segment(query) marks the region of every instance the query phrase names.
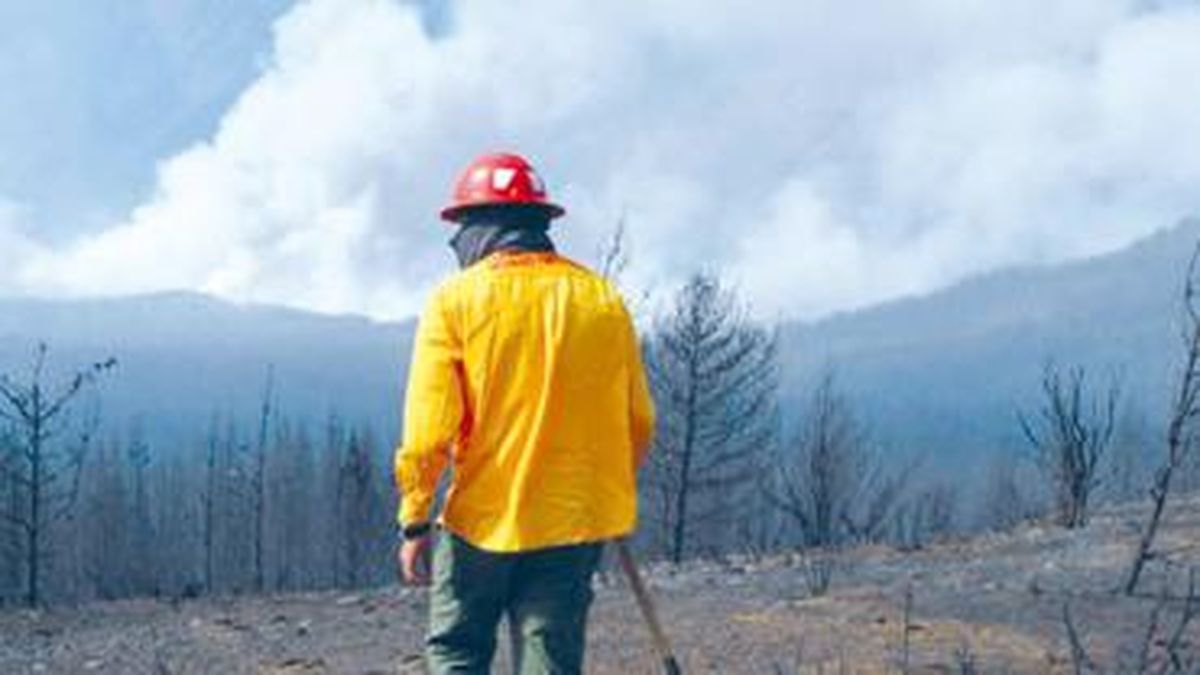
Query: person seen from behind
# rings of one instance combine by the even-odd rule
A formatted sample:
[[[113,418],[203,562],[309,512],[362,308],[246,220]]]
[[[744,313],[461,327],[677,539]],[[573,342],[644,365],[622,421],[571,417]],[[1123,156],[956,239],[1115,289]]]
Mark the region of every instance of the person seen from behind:
[[[467,166],[455,186],[453,202],[440,216],[456,228],[450,243],[461,269],[434,290],[418,322],[407,385],[402,440],[395,457],[395,478],[401,497],[398,519],[403,534],[397,562],[408,584],[431,584],[426,660],[431,673],[490,673],[498,624],[505,617],[514,628],[514,660],[520,673],[582,673],[587,617],[592,599],[591,581],[605,541],[630,535],[636,524],[636,472],[649,448],[654,427],[654,410],[631,317],[618,290],[605,278],[558,254],[549,235],[550,224],[565,211],[548,199],[542,179],[522,156],[502,153],[482,156]],[[435,494],[446,470],[451,469],[443,507],[435,514]]]

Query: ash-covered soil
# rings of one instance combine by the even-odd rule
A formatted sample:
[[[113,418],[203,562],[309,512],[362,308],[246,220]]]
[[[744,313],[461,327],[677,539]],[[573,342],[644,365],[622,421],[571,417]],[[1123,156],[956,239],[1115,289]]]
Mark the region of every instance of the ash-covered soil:
[[[1028,525],[1013,533],[939,544],[914,552],[862,547],[837,556],[829,593],[815,598],[806,584],[813,563],[796,554],[692,563],[678,569],[654,564],[645,571],[686,673],[821,673],[931,672],[1075,673],[1063,606],[1068,606],[1091,672],[1200,672],[1200,619],[1176,635],[1187,592],[1187,567],[1200,565],[1200,500],[1192,499],[1172,505],[1157,548],[1165,554],[1149,566],[1140,595],[1131,599],[1113,592],[1123,579],[1146,506],[1136,505],[1107,510],[1082,531],[1068,532],[1052,526]],[[424,591],[394,587],[360,593],[322,593],[170,602],[143,600],[0,614],[0,673],[218,673],[422,673],[420,650],[426,605]],[[588,673],[659,673],[636,605],[615,570],[597,578],[597,598],[589,634]],[[503,646],[494,672],[509,672]]]

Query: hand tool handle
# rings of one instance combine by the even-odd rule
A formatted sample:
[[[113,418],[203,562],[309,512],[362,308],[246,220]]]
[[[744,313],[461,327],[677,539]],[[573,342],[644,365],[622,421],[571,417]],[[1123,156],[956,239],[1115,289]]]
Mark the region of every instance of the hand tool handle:
[[[655,648],[661,658],[667,675],[682,675],[682,672],[660,623],[651,597],[639,573],[627,542],[622,539],[614,542],[619,562],[627,578],[648,627]]]

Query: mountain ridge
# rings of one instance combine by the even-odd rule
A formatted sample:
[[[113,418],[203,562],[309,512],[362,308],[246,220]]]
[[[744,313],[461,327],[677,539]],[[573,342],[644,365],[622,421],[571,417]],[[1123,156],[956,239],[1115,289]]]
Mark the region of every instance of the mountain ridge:
[[[1109,377],[1119,378],[1124,396],[1124,416],[1156,419],[1162,412],[1180,350],[1178,335],[1182,283],[1188,260],[1200,237],[1200,220],[1188,219],[1115,252],[1053,266],[1028,266],[989,273],[921,297],[895,301],[820,321],[785,325],[781,332],[785,398],[794,409],[803,405],[803,394],[819,374],[833,369],[862,414],[891,447],[916,454],[930,453],[977,458],[997,447],[1019,448],[1024,446],[1015,422],[1016,412],[1037,405],[1042,367],[1049,361],[1087,369],[1092,387],[1105,386]]]
[[[1127,404],[1151,420],[1163,407],[1178,346],[1179,291],[1188,257],[1200,236],[1200,220],[1190,218],[1112,253],[1055,265],[1023,266],[984,274],[922,296],[898,299],[814,321],[783,322],[780,326],[781,383],[785,420],[794,423],[816,379],[830,368],[880,444],[901,453],[937,455],[969,464],[1000,447],[1012,449],[1024,443],[1015,430],[1015,410],[1036,403],[1040,372],[1047,359],[1085,367],[1101,378],[1110,370],[1121,374]],[[277,305],[233,302],[184,290],[133,296],[68,300],[0,297],[0,370],[23,373],[37,341],[49,343],[51,364],[66,370],[112,355],[121,366],[104,384],[105,409],[118,430],[134,417],[153,421],[165,441],[196,437],[218,412],[250,420],[260,404],[268,368],[273,371],[280,413],[301,420],[337,414],[395,435],[415,320],[379,321],[356,314],[328,315]]]

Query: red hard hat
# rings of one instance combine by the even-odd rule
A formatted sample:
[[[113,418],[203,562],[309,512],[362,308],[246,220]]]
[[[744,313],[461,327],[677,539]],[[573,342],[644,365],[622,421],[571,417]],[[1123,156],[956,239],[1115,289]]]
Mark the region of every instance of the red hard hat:
[[[461,174],[455,185],[451,204],[442,210],[440,214],[442,219],[458,223],[464,211],[480,206],[514,204],[536,205],[544,208],[551,218],[556,218],[566,213],[563,208],[549,201],[543,182],[529,162],[519,155],[506,153],[494,153],[481,156],[471,162]]]

